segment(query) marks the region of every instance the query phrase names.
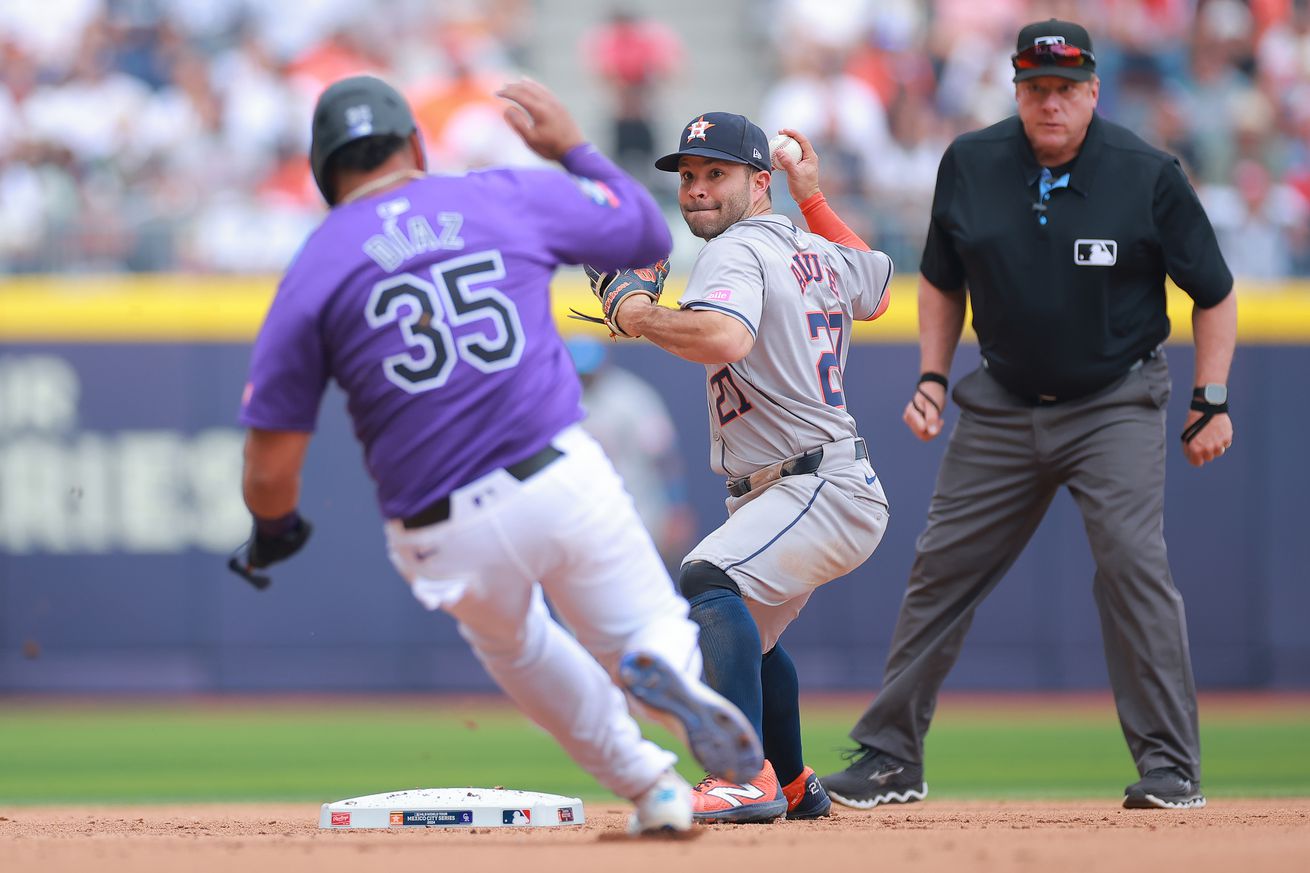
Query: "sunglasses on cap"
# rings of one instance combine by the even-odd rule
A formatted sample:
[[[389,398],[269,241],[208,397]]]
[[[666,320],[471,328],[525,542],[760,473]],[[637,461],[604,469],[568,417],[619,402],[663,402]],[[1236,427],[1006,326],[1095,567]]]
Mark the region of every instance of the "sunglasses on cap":
[[[1092,52],[1067,43],[1044,43],[1031,46],[1013,55],[1012,62],[1015,70],[1025,70],[1051,66],[1063,68],[1077,68],[1095,65],[1095,58]]]

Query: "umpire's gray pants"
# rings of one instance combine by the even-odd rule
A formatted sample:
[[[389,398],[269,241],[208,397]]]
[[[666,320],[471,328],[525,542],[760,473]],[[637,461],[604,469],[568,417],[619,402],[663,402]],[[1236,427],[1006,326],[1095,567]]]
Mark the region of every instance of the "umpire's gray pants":
[[[1083,400],[1043,407],[1028,406],[1003,389],[982,367],[960,381],[952,395],[961,412],[944,457],[891,644],[881,692],[852,729],[851,738],[909,761],[919,763],[940,687],[957,658],[976,609],[1021,553],[1061,485],[1068,487],[1081,512],[1097,567],[1093,583],[1110,679],[1123,732],[1140,773],[1159,767],[1175,767],[1193,781],[1200,781],[1196,698],[1182,600],[1171,579],[1163,534],[1163,504],[1166,437],[1164,410],[1171,386],[1163,353],[1109,388]]]

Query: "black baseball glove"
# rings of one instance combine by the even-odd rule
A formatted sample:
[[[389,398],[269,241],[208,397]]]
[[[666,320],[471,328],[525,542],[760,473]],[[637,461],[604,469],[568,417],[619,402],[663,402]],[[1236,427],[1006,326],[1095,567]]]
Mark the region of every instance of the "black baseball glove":
[[[250,538],[235,551],[228,561],[228,568],[259,590],[267,589],[271,583],[269,575],[253,572],[291,557],[304,546],[312,531],[312,524],[297,515],[293,525],[284,532],[276,535],[260,534],[257,524],[253,525]]]
[[[658,304],[669,269],[667,258],[648,267],[603,273],[588,265],[583,265],[590,282],[592,291],[601,303],[602,317],[590,316],[571,310],[573,318],[607,326],[614,335],[632,336],[619,328],[614,316],[623,300],[632,294],[642,294],[649,298],[654,304]]]

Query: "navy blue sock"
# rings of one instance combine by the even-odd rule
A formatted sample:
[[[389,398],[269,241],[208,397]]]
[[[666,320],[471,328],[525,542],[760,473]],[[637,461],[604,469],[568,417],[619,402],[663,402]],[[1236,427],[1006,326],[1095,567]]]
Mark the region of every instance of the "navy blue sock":
[[[799,704],[799,684],[793,661],[780,644],[763,656],[761,663],[763,730],[761,734],[765,755],[776,771],[780,784],[787,785],[800,775],[804,769]]]
[[[734,591],[716,588],[696,595],[690,599],[690,617],[700,628],[700,644],[704,665],[705,680],[708,685],[740,708],[757,732],[762,735],[762,701],[760,659],[761,642],[757,628],[741,596]]]

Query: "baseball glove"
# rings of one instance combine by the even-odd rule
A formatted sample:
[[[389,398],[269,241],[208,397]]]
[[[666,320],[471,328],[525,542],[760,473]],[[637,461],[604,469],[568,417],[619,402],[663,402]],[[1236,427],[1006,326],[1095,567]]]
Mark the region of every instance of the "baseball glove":
[[[608,327],[613,335],[632,336],[620,329],[614,317],[622,301],[632,294],[642,294],[649,298],[654,304],[658,304],[669,269],[667,259],[663,259],[649,267],[603,273],[588,265],[583,266],[590,281],[591,289],[601,304],[602,317],[590,316],[573,310],[570,317]]]

